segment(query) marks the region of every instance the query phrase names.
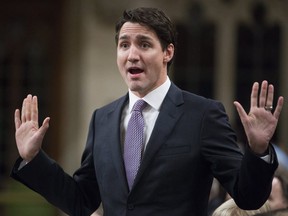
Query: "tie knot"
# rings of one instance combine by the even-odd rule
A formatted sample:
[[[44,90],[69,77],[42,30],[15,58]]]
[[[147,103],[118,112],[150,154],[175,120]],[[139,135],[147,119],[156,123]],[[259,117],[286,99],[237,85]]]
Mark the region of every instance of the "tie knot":
[[[138,100],[134,105],[132,110],[134,111],[138,111],[142,112],[142,110],[146,107],[147,103],[143,100]]]

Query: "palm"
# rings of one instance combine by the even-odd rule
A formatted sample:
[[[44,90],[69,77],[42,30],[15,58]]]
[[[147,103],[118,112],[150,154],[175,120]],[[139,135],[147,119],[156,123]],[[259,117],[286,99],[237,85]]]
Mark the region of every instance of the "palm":
[[[262,144],[263,146],[264,149],[267,142],[268,144],[271,139],[275,131],[277,123],[277,119],[274,117],[272,113],[266,111],[266,110],[259,108],[254,108],[256,109],[251,109],[249,114],[247,118],[247,123],[243,124],[246,134],[249,139],[247,140],[256,140],[259,146],[260,148]]]
[[[16,141],[18,149],[19,149],[20,155],[22,158],[26,156],[24,155],[33,155],[39,148],[39,143],[43,142],[42,141],[39,135],[38,128],[38,124],[37,124],[34,122],[30,121],[23,124],[20,127],[16,132]]]

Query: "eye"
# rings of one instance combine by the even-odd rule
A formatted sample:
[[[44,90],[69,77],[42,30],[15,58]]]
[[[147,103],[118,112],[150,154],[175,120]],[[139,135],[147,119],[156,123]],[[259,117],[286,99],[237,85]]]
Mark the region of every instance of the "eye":
[[[129,47],[129,44],[126,42],[121,42],[120,44],[119,42],[119,47],[125,49]]]
[[[150,43],[146,42],[142,42],[141,45],[142,48],[147,49],[151,47]]]

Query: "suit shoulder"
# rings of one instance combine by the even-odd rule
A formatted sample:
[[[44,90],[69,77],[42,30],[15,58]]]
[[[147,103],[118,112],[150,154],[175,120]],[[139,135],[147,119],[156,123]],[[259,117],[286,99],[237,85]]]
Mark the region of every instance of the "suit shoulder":
[[[182,91],[184,103],[187,107],[189,109],[197,110],[200,113],[215,112],[224,114],[225,112],[226,114],[226,110],[222,102],[219,101],[214,99],[204,97],[190,92],[184,91]]]
[[[100,113],[103,114],[111,111],[116,109],[119,106],[123,106],[127,100],[128,98],[126,94],[125,96],[123,96],[101,107],[95,109],[94,112]]]
[[[214,99],[203,97],[205,96],[198,95],[194,93],[189,92],[184,90],[182,90],[183,98],[185,102],[190,102],[188,101],[195,103],[193,104],[197,103],[205,105],[206,103],[206,105],[213,104],[218,104],[220,103],[221,105],[221,102]]]
[[[216,100],[199,95],[195,94],[196,93],[189,92],[178,87],[174,84],[172,84],[169,92],[168,93],[169,96],[172,102],[176,104],[176,106],[180,105],[184,105],[185,107],[189,107],[195,109],[201,110],[203,111],[207,109],[219,109],[220,107],[221,111],[224,107],[222,103]]]

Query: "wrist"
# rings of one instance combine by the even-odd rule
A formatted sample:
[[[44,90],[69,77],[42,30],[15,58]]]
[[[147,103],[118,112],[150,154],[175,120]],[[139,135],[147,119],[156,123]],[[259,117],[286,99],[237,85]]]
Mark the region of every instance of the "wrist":
[[[262,143],[257,143],[249,141],[248,144],[249,142],[249,147],[253,153],[259,156],[264,156],[268,154],[269,154],[269,142],[264,144]]]
[[[269,145],[267,145],[267,147],[265,149],[261,148],[256,148],[258,149],[254,148],[254,149],[250,146],[249,145],[251,152],[252,150],[252,154],[253,152],[256,156],[261,157],[265,156],[269,154]]]
[[[23,160],[24,161],[28,163],[34,159],[39,152],[40,151],[37,151],[32,154],[26,155],[24,156],[20,155]]]

